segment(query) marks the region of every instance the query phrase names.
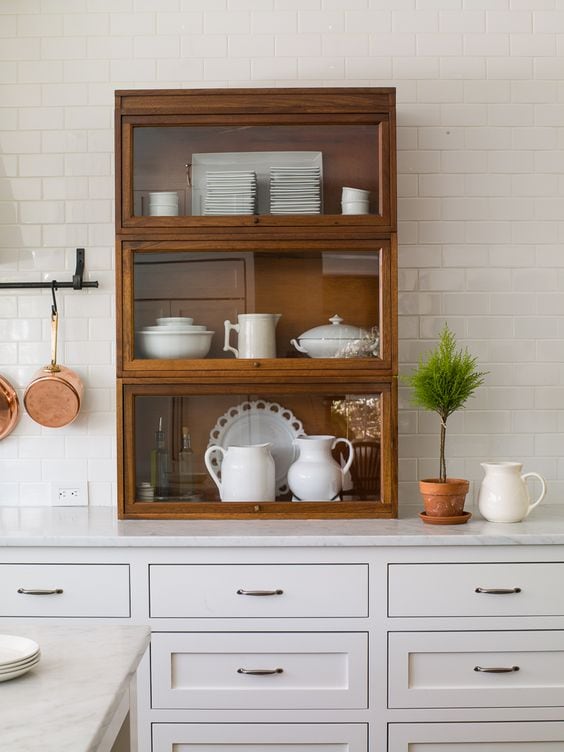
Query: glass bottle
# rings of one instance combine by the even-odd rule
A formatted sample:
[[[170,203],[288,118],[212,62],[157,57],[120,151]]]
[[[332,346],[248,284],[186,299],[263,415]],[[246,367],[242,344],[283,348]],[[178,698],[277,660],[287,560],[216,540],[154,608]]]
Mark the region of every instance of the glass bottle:
[[[155,434],[155,446],[151,454],[151,484],[154,489],[154,493],[155,497],[167,497],[169,489],[169,456],[165,444],[165,435],[162,426],[164,420],[160,416],[159,421],[158,428]]]
[[[181,496],[187,496],[191,495],[192,491],[193,455],[193,451],[191,447],[191,437],[187,426],[182,426],[181,448],[178,455],[178,464],[179,488]]]

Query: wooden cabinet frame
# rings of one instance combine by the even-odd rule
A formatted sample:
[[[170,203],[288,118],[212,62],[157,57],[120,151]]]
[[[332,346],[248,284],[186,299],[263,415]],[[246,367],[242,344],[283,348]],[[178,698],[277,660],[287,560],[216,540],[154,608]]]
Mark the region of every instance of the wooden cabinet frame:
[[[387,518],[397,516],[397,282],[395,92],[392,88],[309,88],[305,89],[141,90],[116,92],[115,126],[116,144],[116,264],[118,440],[118,513],[120,518]],[[281,392],[329,394],[346,390],[350,394],[382,393],[382,445],[380,501],[232,503],[158,501],[136,503],[135,442],[135,395],[263,394],[264,398]],[[304,358],[248,359],[148,360],[135,356],[134,341],[135,330],[133,278],[135,254],[214,252],[219,250],[227,254],[241,252],[283,255],[287,252],[353,251],[360,254],[380,251],[379,292],[381,346],[379,358],[324,359]],[[205,128],[229,127],[242,129],[286,127],[298,128],[335,127],[342,138],[348,126],[365,127],[363,143],[372,138],[377,174],[372,177],[378,188],[376,209],[372,214],[261,215],[147,217],[134,212],[135,128],[190,129],[205,136]],[[337,143],[323,142],[323,152],[343,161],[347,140]],[[345,172],[353,182],[356,165],[361,169],[362,157],[358,146],[350,145],[353,154]],[[337,191],[333,180],[330,205],[335,208]],[[313,141],[311,129],[302,143]]]

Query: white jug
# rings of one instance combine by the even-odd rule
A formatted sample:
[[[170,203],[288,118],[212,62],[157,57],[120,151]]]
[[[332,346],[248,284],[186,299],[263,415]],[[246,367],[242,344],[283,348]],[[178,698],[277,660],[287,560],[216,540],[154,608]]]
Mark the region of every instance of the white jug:
[[[242,446],[231,446],[226,449],[218,445],[213,445],[207,448],[204,457],[206,467],[219,490],[221,501],[240,502],[262,502],[275,501],[275,463],[270,451],[270,443],[256,445]],[[217,469],[211,461],[211,455],[215,452],[219,452],[222,456],[221,467]],[[217,470],[221,469],[221,481]]]
[[[480,487],[478,498],[478,504],[480,512],[485,519],[492,522],[518,522],[526,518],[534,507],[540,504],[546,493],[546,482],[539,474],[532,472],[521,475],[522,464],[517,462],[493,462],[491,463],[481,463],[485,476]],[[526,481],[529,477],[536,477],[541,482],[541,494],[535,502],[531,503],[530,497]]]
[[[256,314],[238,314],[238,324],[233,324],[228,320],[224,321],[225,333],[224,350],[233,352],[237,358],[276,358],[276,351],[275,328],[282,314],[254,313]],[[238,334],[238,350],[230,345],[230,332],[233,328]]]
[[[343,488],[343,479],[348,472],[353,460],[353,446],[348,439],[325,435],[309,436],[294,439],[294,444],[299,450],[299,457],[290,467],[288,471],[288,484],[296,501],[332,501],[338,498]],[[349,448],[349,456],[343,468],[333,459],[331,451],[340,442],[347,444]]]

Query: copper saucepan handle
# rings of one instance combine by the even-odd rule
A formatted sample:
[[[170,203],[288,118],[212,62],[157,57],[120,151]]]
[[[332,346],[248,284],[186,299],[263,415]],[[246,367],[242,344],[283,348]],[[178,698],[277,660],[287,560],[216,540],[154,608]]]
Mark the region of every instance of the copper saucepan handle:
[[[60,372],[60,368],[57,364],[57,353],[58,331],[58,313],[56,310],[52,310],[51,317],[51,360],[50,365],[46,366],[44,370],[53,373]]]

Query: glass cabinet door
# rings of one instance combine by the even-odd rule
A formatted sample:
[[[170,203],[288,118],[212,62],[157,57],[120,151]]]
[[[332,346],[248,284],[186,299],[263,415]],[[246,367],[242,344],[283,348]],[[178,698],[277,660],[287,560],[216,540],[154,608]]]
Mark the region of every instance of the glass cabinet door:
[[[392,142],[395,125],[395,103],[391,90],[346,89],[337,93],[301,89],[286,93],[249,90],[234,96],[229,107],[225,98],[211,92],[176,92],[174,96],[147,96],[144,115],[136,110],[134,93],[117,93],[117,135],[120,148],[121,200],[120,222],[125,226],[168,227],[260,224],[264,226],[316,224],[362,224],[390,226],[396,209],[390,192],[395,170],[395,146]],[[197,111],[206,104],[214,107],[204,116]]]
[[[248,244],[256,250],[241,250],[232,244],[214,244],[216,251],[198,250],[194,242],[189,252],[182,243],[163,243],[157,252],[151,243],[145,249],[134,243],[124,255],[127,305],[123,322],[124,370],[140,371],[153,368],[151,361],[160,361],[158,368],[174,371],[199,369],[256,367],[314,369],[346,362],[352,368],[386,368],[390,360],[391,303],[384,293],[390,273],[390,249],[387,240],[379,244],[372,241],[328,250],[326,243],[295,244],[281,252],[271,244]]]
[[[274,391],[219,393],[217,388],[205,393],[181,385],[156,386],[126,385],[124,389],[124,406],[130,425],[125,434],[125,506],[129,512],[154,510],[157,515],[164,505],[179,505],[183,513],[201,515],[204,509],[213,516],[264,513],[268,516],[284,516],[290,508],[293,515],[304,504],[314,516],[328,510],[342,516],[359,516],[359,508],[374,517],[390,506],[383,501],[386,483],[382,469],[390,459],[392,440],[386,428],[390,401],[389,389],[386,385],[364,392],[326,387],[305,391]],[[266,498],[253,484],[262,471],[261,448],[273,459],[272,497]],[[225,462],[248,463],[249,489],[239,477],[235,488],[242,498],[233,499]]]

